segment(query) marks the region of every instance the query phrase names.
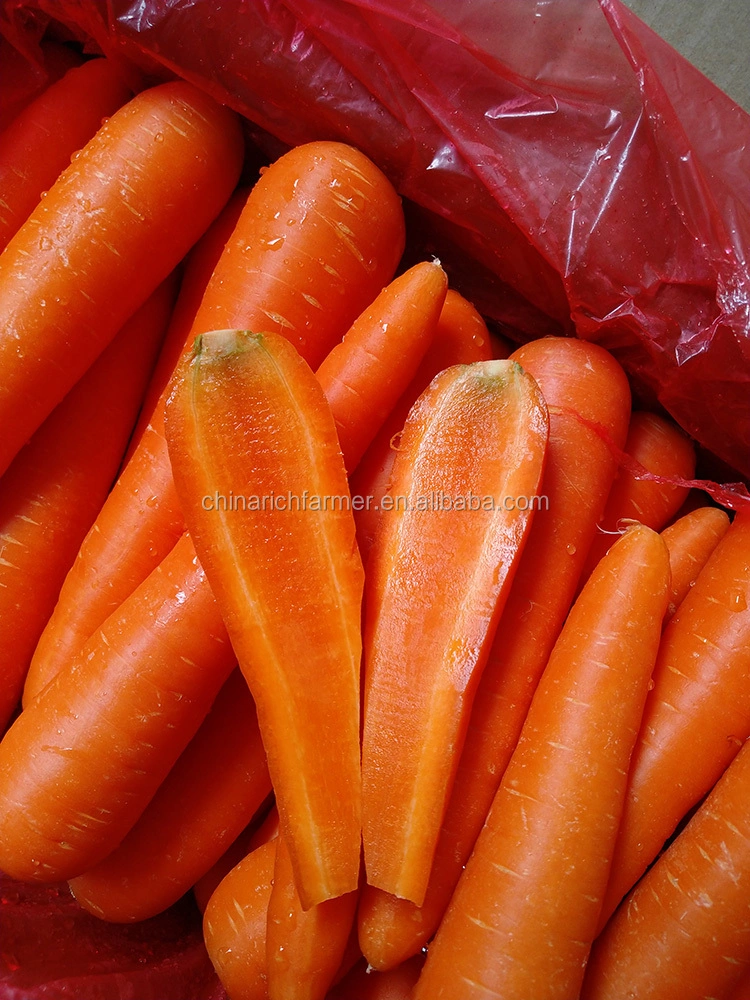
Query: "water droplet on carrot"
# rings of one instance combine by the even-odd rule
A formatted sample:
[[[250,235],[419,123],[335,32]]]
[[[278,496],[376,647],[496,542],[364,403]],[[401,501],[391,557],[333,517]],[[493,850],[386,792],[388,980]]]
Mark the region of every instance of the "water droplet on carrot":
[[[572,556],[575,555],[577,550],[575,545],[571,544],[567,544],[566,549],[567,553]]]
[[[163,142],[164,137],[162,133],[158,132],[154,135],[154,140],[159,143]]]

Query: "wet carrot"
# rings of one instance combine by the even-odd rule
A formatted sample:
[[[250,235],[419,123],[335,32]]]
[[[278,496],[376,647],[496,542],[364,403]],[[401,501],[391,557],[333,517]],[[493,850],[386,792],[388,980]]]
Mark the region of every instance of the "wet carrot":
[[[452,367],[434,380],[412,410],[403,433],[393,473],[393,510],[384,514],[368,565],[365,626],[365,701],[363,747],[363,841],[368,883],[419,905],[423,901],[439,830],[468,724],[468,714],[531,519],[542,472],[548,427],[546,407],[535,382],[514,362],[499,361]]]
[[[668,598],[669,564],[665,542],[654,532],[640,525],[627,532],[598,566],[569,615],[537,689],[517,747],[502,780],[485,825],[433,943],[414,994],[415,1000],[477,1000],[493,996],[511,1000],[577,1000],[588,952],[594,937],[625,792],[629,759],[637,734]]]
[[[225,876],[249,854],[278,835],[278,812],[274,805],[263,820],[257,827],[254,821],[241,833],[209,871],[196,882],[193,891],[198,908],[204,913],[211,896]]]
[[[719,542],[729,529],[730,523],[728,515],[721,509],[710,507],[700,507],[683,516],[661,532],[669,550],[672,581],[668,611],[665,622],[670,619],[694,584],[700,572]]]

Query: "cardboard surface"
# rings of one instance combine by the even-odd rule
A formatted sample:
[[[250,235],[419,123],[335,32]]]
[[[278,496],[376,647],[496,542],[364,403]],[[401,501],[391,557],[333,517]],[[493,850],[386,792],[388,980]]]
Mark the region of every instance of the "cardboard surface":
[[[624,0],[632,10],[703,72],[746,109],[750,112],[750,0],[651,0]]]

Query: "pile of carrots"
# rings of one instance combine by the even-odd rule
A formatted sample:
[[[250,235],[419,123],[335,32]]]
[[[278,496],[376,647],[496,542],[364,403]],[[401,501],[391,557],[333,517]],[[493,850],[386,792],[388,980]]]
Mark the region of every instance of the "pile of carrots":
[[[19,880],[66,881],[81,906],[104,920],[126,922],[155,916],[191,890],[204,914],[205,945],[231,1000],[577,1000],[739,998],[750,994],[750,642],[750,512],[729,515],[690,489],[696,457],[688,437],[662,416],[632,410],[628,378],[610,353],[583,340],[545,338],[514,349],[493,335],[434,260],[399,270],[406,238],[401,201],[383,173],[354,148],[326,140],[293,149],[241,187],[244,146],[238,117],[189,84],[175,81],[132,95],[106,59],[71,67],[23,109],[0,110],[0,616],[0,869]]]

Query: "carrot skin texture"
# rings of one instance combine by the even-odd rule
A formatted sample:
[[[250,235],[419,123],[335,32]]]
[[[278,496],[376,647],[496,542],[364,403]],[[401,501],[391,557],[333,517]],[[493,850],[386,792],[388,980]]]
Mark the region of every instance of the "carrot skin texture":
[[[665,630],[653,677],[654,685],[647,700],[640,736],[633,757],[626,801],[602,915],[601,926],[655,857],[684,815],[712,788],[750,733],[750,693],[747,682],[750,654],[750,513],[739,512]]]
[[[364,887],[358,915],[360,943],[369,962],[378,969],[392,968],[420,950],[433,936],[481,829],[502,776],[516,744],[536,686],[570,606],[585,557],[617,469],[608,446],[587,423],[601,426],[616,443],[624,444],[630,412],[630,390],[623,370],[604,349],[580,341],[557,338],[532,342],[513,356],[537,381],[548,403],[550,428],[541,494],[549,499],[549,509],[537,510],[477,692],[456,778],[442,826],[426,896],[422,908],[371,887]]]
[[[571,611],[537,689],[519,743],[505,773],[485,825],[435,939],[414,995],[416,1000],[484,1000],[500,996],[505,1000],[577,1000],[587,957],[594,936],[625,791],[628,763],[636,737],[668,599],[669,564],[666,546],[656,533],[640,525],[627,533],[602,561]]]
[[[435,332],[447,289],[447,277],[439,264],[426,262],[417,265],[394,280],[355,321],[342,342],[331,351],[315,373],[337,418],[336,424],[346,468],[350,472],[355,467],[416,373]]]
[[[266,958],[268,973],[268,993],[270,1000],[323,1000],[334,980],[343,960],[354,919],[358,895],[356,891],[324,902],[303,911],[295,886],[291,858],[284,839],[280,837],[277,842],[273,886],[268,908],[266,939]]]
[[[364,576],[356,545],[351,511],[343,505],[324,511],[291,509],[223,510],[215,498],[242,491],[249,482],[260,496],[348,497],[348,487],[331,412],[316,378],[291,345],[279,335],[221,331],[202,336],[192,359],[182,363],[168,404],[166,426],[177,489],[196,548],[222,612],[238,660],[254,697],[280,816],[281,829],[289,846],[303,908],[351,891],[358,887],[360,855],[359,674],[361,656],[360,611]]]
[[[368,883],[421,905],[425,891],[439,830],[467,726],[470,706],[531,520],[530,509],[504,509],[503,499],[535,496],[542,474],[548,428],[546,407],[534,380],[511,361],[488,362],[451,368],[437,377],[413,408],[403,433],[393,475],[393,495],[407,498],[406,508],[385,513],[370,557],[365,606],[365,700],[363,750],[363,841]],[[420,500],[438,493],[452,497],[492,497],[494,509],[466,510],[419,509]]]
[[[4,472],[15,454],[97,357],[127,319],[174,268],[226,202],[238,178],[242,154],[242,140],[237,117],[185,82],[174,82],[144,91],[113,115],[57,181],[0,255],[0,364],[4,372],[0,396],[0,420],[4,430],[0,446],[0,472]]]
[[[693,1000],[729,996],[750,967],[748,948],[750,893],[750,822],[747,805],[750,788],[750,749],[747,742],[698,811],[623,903],[594,946],[582,993],[582,1000],[606,1000],[633,996],[641,1000]]]
[[[665,617],[665,624],[670,619],[694,584],[700,572],[717,545],[729,529],[730,521],[725,511],[711,507],[699,507],[683,516],[661,532],[669,550],[672,581],[668,611]]]
[[[19,716],[0,744],[0,868],[20,880],[55,881],[74,878],[101,861],[124,839],[198,728],[235,662],[219,612],[187,536],[158,568],[89,641],[78,655]],[[203,628],[195,629],[196,614]]]
[[[18,701],[35,647],[54,606],[61,586],[85,533],[94,521],[119,467],[167,323],[174,296],[175,279],[167,279],[125,325],[110,345],[22,449],[0,481],[0,616],[3,622],[3,642],[0,651],[0,732],[4,728]]]
[[[102,919],[119,922],[142,920],[160,913],[181,897],[214,864],[269,796],[271,785],[252,699],[240,671],[234,671],[223,687],[204,722],[122,843],[100,863],[69,883],[74,896],[83,907]]]
[[[45,191],[51,187],[71,161],[71,157],[91,139],[100,127],[102,118],[111,115],[131,96],[129,88],[106,59],[94,59],[70,70],[58,81],[50,86],[26,108],[0,136],[0,189],[3,193],[0,203],[0,253],[35,208]]]

